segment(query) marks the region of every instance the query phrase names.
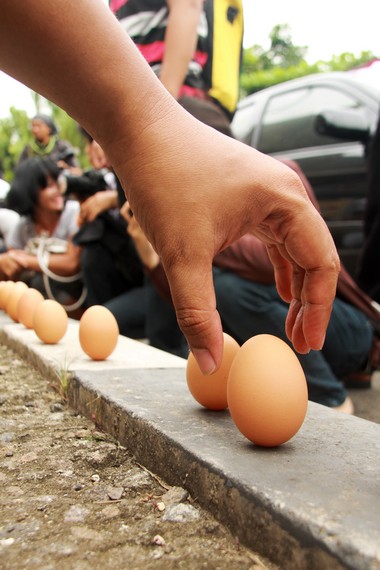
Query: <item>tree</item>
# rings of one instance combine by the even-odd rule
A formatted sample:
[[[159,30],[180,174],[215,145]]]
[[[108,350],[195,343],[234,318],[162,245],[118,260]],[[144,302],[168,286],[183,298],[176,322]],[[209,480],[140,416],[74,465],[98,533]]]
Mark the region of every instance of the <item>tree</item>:
[[[29,138],[29,124],[30,122],[26,112],[12,107],[10,111],[10,116],[7,118],[0,121],[0,162],[5,180],[9,182],[12,180],[14,167],[25,143]]]
[[[270,49],[264,50],[261,46],[256,45],[244,50],[242,63],[241,86],[241,98],[262,89],[294,78],[316,73],[339,70],[344,71],[358,66],[375,58],[373,52],[363,52],[357,56],[351,53],[344,53],[338,56],[333,56],[330,62],[320,61],[310,64],[306,61],[307,47],[295,46],[292,41],[289,27],[286,23],[274,26],[270,34]]]
[[[270,47],[268,51],[264,51],[260,46],[255,46],[259,55],[261,50],[260,65],[262,70],[268,70],[279,67],[285,69],[301,64],[304,60],[305,55],[307,51],[307,47],[302,47],[294,46],[291,37],[290,27],[286,24],[279,24],[273,28],[269,36],[271,43]]]
[[[30,118],[24,110],[19,110],[13,107],[10,110],[10,116],[4,119],[0,120],[0,165],[3,171],[4,179],[11,183],[13,177],[14,169],[23,148],[31,140],[30,123]],[[58,106],[36,93],[33,95],[36,109],[36,113],[43,112],[51,115],[59,130],[59,136],[64,139],[69,141],[76,150],[80,164],[85,169],[89,166],[88,160],[84,150],[85,144],[83,137],[79,131],[77,123],[64,111]]]
[[[294,46],[291,38],[290,27],[286,24],[278,24],[272,30],[269,36],[271,42],[269,50],[264,50],[260,45],[254,45],[250,48],[244,50],[243,65],[243,73],[256,71],[269,70],[279,67],[285,69],[298,65],[305,61],[304,58],[307,52],[307,47]]]

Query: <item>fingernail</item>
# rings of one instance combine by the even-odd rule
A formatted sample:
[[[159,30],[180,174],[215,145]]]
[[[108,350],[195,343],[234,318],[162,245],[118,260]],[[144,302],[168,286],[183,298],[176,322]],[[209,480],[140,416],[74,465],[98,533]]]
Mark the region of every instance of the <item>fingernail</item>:
[[[216,363],[211,355],[208,350],[204,349],[193,349],[192,351],[200,369],[204,375],[211,375],[215,371],[216,367]]]

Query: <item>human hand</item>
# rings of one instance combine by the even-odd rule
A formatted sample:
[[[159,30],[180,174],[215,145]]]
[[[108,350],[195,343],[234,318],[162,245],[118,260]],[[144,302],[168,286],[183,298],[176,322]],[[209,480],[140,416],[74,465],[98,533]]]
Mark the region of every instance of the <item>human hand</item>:
[[[335,293],[339,267],[339,259],[332,239],[324,222],[307,197],[299,177],[285,165],[219,133],[196,120],[180,106],[159,81],[104,2],[76,2],[68,0],[64,3],[34,0],[25,11],[24,2],[3,2],[0,23],[0,64],[3,70],[62,107],[90,133],[105,150],[125,190],[136,218],[161,259],[168,277],[179,324],[202,370],[210,374],[221,364],[223,345],[222,328],[216,307],[212,276],[212,260],[215,254],[246,233],[253,232],[267,245],[275,270],[277,286],[282,297],[290,303],[286,331],[296,350],[303,352],[322,347]],[[49,21],[49,51],[39,31],[40,21]],[[76,42],[67,42],[67,34],[74,31]],[[65,68],[65,74],[51,73],[57,68]],[[81,33],[86,23],[86,34]]]
[[[81,204],[80,209],[80,217],[81,223],[91,222],[101,213],[111,208],[117,207],[118,196],[117,195],[117,191],[112,189],[100,191],[96,193],[88,198]]]
[[[275,270],[276,283],[280,296],[290,303],[286,331],[296,350],[302,353],[322,347],[334,297],[339,269],[339,259],[331,236],[324,222],[308,198],[299,177],[285,165],[207,127],[177,108],[173,113],[151,125],[150,141],[157,141],[147,145],[143,135],[135,144],[134,156],[139,158],[133,164],[133,157],[121,162],[114,159],[113,164],[127,194],[134,213],[147,237],[160,256],[168,277],[179,324],[203,371],[210,373],[220,364],[223,346],[220,320],[216,308],[211,269],[212,261],[215,254],[246,233],[252,232],[265,243]]]
[[[139,256],[145,266],[151,270],[158,266],[160,262],[160,258],[145,235],[136,219],[133,215],[128,201],[126,201],[120,209],[120,213],[127,222],[127,231],[134,241],[135,246]]]
[[[94,139],[86,146],[87,155],[90,163],[94,169],[99,170],[105,168],[109,168],[110,164],[108,159],[105,153],[100,145]]]
[[[70,175],[75,176],[81,176],[83,172],[82,168],[75,166],[71,166],[68,164],[63,160],[59,160],[58,162],[57,160],[57,165],[60,169],[70,173]]]
[[[22,253],[17,250],[11,250],[0,255],[0,268],[2,273],[9,279],[16,279],[18,276],[21,270],[25,268],[22,257]],[[17,254],[21,253],[21,255]]]

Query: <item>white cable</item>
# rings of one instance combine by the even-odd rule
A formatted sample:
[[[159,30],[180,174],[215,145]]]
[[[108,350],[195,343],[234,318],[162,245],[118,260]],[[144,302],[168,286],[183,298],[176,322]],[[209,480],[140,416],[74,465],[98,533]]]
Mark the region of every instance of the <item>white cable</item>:
[[[70,283],[80,279],[82,273],[80,272],[71,276],[61,276],[54,273],[48,268],[49,259],[50,255],[48,251],[45,251],[45,246],[46,240],[43,235],[39,243],[37,251],[37,259],[42,272],[43,280],[48,297],[53,300],[56,300],[52,291],[49,281],[49,277],[56,281],[64,283]],[[73,311],[80,307],[83,303],[87,295],[87,289],[85,285],[83,288],[82,293],[77,301],[70,305],[65,305],[60,303],[66,311]]]

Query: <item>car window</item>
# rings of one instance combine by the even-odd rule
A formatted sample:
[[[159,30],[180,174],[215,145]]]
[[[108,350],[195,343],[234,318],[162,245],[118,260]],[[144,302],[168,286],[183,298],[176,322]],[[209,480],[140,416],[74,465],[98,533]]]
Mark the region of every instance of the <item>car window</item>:
[[[272,153],[341,142],[337,138],[317,133],[314,127],[315,118],[318,113],[327,109],[356,109],[360,107],[360,102],[349,95],[339,90],[325,86],[310,87],[297,89],[271,97],[268,102],[262,119],[262,128],[257,146],[262,152]]]
[[[254,101],[250,100],[239,106],[238,111],[235,115],[231,126],[234,136],[246,144],[251,145],[252,138],[260,119],[260,113]]]

